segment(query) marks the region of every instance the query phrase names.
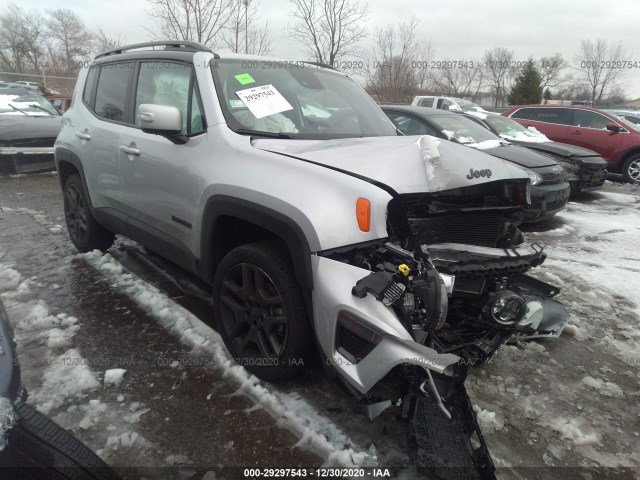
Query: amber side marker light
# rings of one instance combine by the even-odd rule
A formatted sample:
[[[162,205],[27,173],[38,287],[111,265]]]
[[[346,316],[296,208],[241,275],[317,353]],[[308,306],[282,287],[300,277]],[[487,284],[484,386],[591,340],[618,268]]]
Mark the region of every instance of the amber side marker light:
[[[371,206],[369,200],[362,198],[358,198],[356,202],[356,215],[358,224],[361,231],[365,232],[369,232],[370,228],[370,220]]]

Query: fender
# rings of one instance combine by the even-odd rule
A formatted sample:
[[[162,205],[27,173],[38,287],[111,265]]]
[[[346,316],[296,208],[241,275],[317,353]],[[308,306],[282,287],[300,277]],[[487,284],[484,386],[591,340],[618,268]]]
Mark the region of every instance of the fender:
[[[201,234],[200,277],[212,284],[215,270],[221,258],[216,258],[216,252],[211,247],[216,237],[216,220],[223,216],[233,217],[256,225],[270,232],[279,237],[286,243],[292,258],[295,273],[298,281],[305,290],[313,290],[313,274],[311,264],[311,253],[308,241],[303,231],[295,221],[279,212],[258,204],[238,198],[225,195],[217,195],[208,199],[203,211]]]

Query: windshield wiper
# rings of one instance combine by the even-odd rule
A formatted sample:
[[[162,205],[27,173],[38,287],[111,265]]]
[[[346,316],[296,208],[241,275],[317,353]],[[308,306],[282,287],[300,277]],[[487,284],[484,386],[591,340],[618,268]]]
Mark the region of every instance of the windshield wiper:
[[[243,128],[238,129],[234,130],[236,133],[246,135],[259,136],[271,138],[281,138],[288,139],[297,138],[296,136],[290,133],[284,132],[271,132],[255,130]]]
[[[43,107],[39,105],[37,105],[31,104],[30,107],[39,109],[46,112],[47,113],[51,116],[54,116],[54,114],[50,111]]]
[[[16,111],[17,111],[27,116],[28,116],[28,114],[22,110],[9,103],[9,107],[10,107]]]

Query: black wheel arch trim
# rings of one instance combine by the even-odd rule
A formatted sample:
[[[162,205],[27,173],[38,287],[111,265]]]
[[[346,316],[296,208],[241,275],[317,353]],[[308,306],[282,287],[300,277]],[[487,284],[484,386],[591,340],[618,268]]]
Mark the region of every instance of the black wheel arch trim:
[[[54,153],[56,171],[58,172],[59,181],[62,189],[64,190],[64,178],[60,175],[61,171],[61,163],[65,162],[68,163],[76,169],[81,179],[85,193],[87,191],[87,200],[91,211],[93,212],[94,210],[90,197],[81,160],[78,156],[67,148],[58,147],[55,148],[55,155]]]
[[[625,162],[634,156],[640,155],[640,145],[636,145],[629,148],[620,154],[616,163],[616,168],[618,172],[622,173],[622,169]]]
[[[219,218],[224,216],[233,217],[256,225],[272,233],[284,241],[292,258],[294,270],[298,282],[304,289],[309,291],[313,289],[313,275],[311,263],[311,250],[307,239],[302,229],[294,220],[279,212],[247,200],[225,195],[217,195],[208,199],[204,209],[201,235],[200,276],[206,281],[212,284],[215,271],[221,258],[215,259],[216,252],[211,247],[216,237],[216,223]]]

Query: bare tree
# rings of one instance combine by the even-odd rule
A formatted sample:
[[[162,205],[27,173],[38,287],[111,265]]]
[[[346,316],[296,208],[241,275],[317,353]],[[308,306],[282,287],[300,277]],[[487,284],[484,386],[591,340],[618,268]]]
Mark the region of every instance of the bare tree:
[[[65,8],[59,8],[47,11],[48,17],[46,21],[47,31],[47,36],[49,40],[49,49],[58,52],[57,57],[62,59],[67,72],[72,72],[78,70],[80,65],[80,61],[84,59],[89,55],[90,51],[92,36],[79,16],[72,10]]]
[[[0,17],[0,65],[3,69],[7,69],[18,72],[25,72],[27,68],[36,71],[40,68],[43,51],[42,47],[43,27],[43,21],[39,12],[35,10],[28,12],[12,2]]]
[[[319,62],[334,66],[337,60],[350,55],[360,54],[359,44],[367,35],[365,25],[368,13],[366,4],[362,4],[357,0],[290,0],[294,7],[292,14],[295,20],[288,28],[292,38],[302,43],[312,57]]]
[[[127,40],[126,36],[122,35],[118,35],[117,37],[113,37],[104,32],[102,28],[99,28],[97,32],[93,34],[93,43],[92,48],[95,53],[99,53],[108,50],[114,49],[126,44]]]
[[[401,23],[396,27],[390,25],[383,29],[377,29],[375,36],[375,43],[373,49],[370,53],[370,68],[367,89],[371,94],[376,96],[379,101],[398,102],[405,102],[411,99],[418,87],[419,81],[418,77],[419,67],[424,60],[420,57],[420,41],[416,39],[416,31],[420,21],[414,17],[407,22]]]
[[[151,6],[148,12],[158,22],[158,30],[154,33],[158,37],[186,41],[196,41],[212,47],[217,46],[221,41],[222,34],[233,11],[234,0],[148,0]]]
[[[486,85],[492,89],[495,97],[495,106],[497,107],[500,102],[504,101],[505,95],[514,74],[513,64],[513,51],[502,47],[497,47],[492,50],[485,51],[483,58],[483,67],[485,71]]]
[[[228,21],[227,31],[223,35],[223,42],[225,46],[235,53],[245,53],[257,55],[270,55],[272,46],[268,31],[268,22],[265,22],[264,27],[257,27],[256,24],[258,20],[258,7],[259,1],[245,0],[233,0],[231,7],[232,12]]]
[[[539,59],[537,67],[541,77],[541,86],[543,91],[549,88],[556,88],[570,80],[569,76],[562,74],[568,66],[568,63],[559,52],[553,55],[554,56],[543,57]]]
[[[442,61],[442,67],[439,71],[435,81],[435,85],[439,92],[444,95],[462,97],[470,97],[476,100],[477,95],[484,85],[484,72],[480,61],[468,61],[462,62],[447,59]]]
[[[602,39],[597,39],[595,43],[590,40],[582,40],[580,47],[575,56],[576,67],[579,72],[579,76],[588,84],[591,94],[591,100],[594,106],[597,106],[615,84],[619,80],[623,79],[627,72],[626,67],[627,53],[621,42],[616,44],[612,42],[608,43]]]

